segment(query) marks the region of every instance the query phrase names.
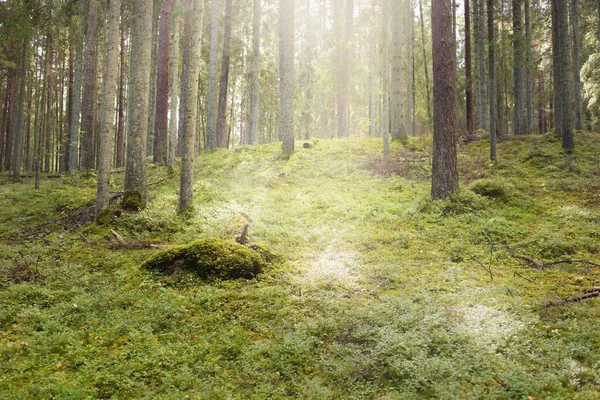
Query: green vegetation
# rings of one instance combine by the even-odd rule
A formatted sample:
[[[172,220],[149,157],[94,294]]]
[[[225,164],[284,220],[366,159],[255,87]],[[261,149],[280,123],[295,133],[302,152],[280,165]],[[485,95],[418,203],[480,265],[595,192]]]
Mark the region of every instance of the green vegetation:
[[[560,264],[541,270],[514,256],[528,257],[541,262],[569,259],[600,260],[600,147],[594,134],[578,133],[575,154],[563,155],[554,136],[531,136],[499,143],[497,162],[488,162],[488,142],[464,144],[459,153],[461,192],[445,201],[431,202],[428,178],[430,143],[425,139],[409,139],[406,144],[394,144],[391,159],[381,159],[378,139],[323,140],[284,159],[277,144],[207,152],[197,159],[194,210],[182,215],[176,214],[178,181],[161,168],[148,168],[151,199],[140,213],[113,212],[107,225],[80,224],[81,218],[67,217],[94,200],[96,181],[75,175],[42,180],[41,191],[34,191],[30,181],[0,184],[0,399],[86,398],[313,399],[499,398],[596,399],[600,392],[600,312],[596,298],[557,307],[544,307],[544,303],[581,294],[599,284],[600,269],[590,264]],[[145,260],[155,258],[160,250],[119,248],[108,230],[113,228],[130,242],[156,242],[176,246],[208,238],[227,237],[229,221],[243,213],[251,218],[249,253],[273,264],[254,279],[177,281],[140,267]],[[122,188],[123,173],[112,174],[113,188]]]

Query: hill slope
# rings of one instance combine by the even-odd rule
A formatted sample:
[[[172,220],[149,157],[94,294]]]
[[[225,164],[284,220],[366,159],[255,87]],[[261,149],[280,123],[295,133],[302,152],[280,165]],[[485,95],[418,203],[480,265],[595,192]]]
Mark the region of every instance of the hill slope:
[[[488,163],[485,141],[461,146],[461,192],[451,200],[429,201],[429,144],[423,138],[395,145],[393,158],[381,159],[376,139],[353,139],[318,142],[285,160],[276,144],[203,154],[196,161],[195,211],[182,217],[175,213],[178,181],[159,168],[150,168],[151,196],[148,209],[139,214],[118,214],[108,226],[82,224],[68,216],[94,198],[95,179],[77,176],[45,181],[38,193],[27,184],[0,184],[0,370],[0,398],[257,398],[355,399],[454,398],[597,398],[600,391],[600,343],[597,298],[556,307],[544,307],[544,303],[578,295],[600,285],[598,265],[578,262],[535,267],[532,261],[585,260],[597,263],[600,256],[599,226],[600,148],[593,134],[580,134],[577,153],[569,160],[558,152],[559,144],[549,135],[501,142],[498,162]],[[241,214],[251,218],[251,241],[267,243],[289,260],[251,281],[203,282],[187,276],[171,278],[154,275],[138,267],[155,249],[118,249],[108,230],[113,228],[129,241],[183,244],[199,238],[226,236],[229,222]],[[114,189],[122,187],[122,174],[114,173]]]

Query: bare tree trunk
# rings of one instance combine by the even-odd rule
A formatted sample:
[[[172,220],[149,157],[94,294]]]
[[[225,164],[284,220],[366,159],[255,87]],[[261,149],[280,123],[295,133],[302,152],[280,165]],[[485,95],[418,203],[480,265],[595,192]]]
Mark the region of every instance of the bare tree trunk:
[[[293,103],[294,91],[294,51],[295,29],[295,5],[294,0],[279,0],[279,41],[280,63],[279,73],[280,77],[280,107],[279,134],[283,142],[283,151],[289,154],[294,153],[294,132],[293,119],[294,107]]]
[[[381,65],[382,106],[381,114],[382,116],[381,129],[383,152],[384,156],[388,156],[390,151],[389,142],[389,126],[390,128],[389,113],[389,74],[390,56],[389,51],[388,40],[390,8],[389,0],[382,0],[382,26],[381,55],[380,59]]]
[[[253,31],[253,59],[252,82],[252,87],[250,111],[251,111],[250,130],[250,139],[249,144],[258,144],[259,114],[259,85],[260,63],[260,45],[261,9],[261,0],[254,0]]]
[[[525,18],[525,35],[526,57],[525,67],[526,69],[525,77],[526,83],[526,119],[527,133],[534,133],[534,117],[533,94],[533,65],[531,28],[530,11],[530,0],[524,0]]]
[[[568,28],[568,7],[567,0],[552,0],[553,55],[554,63],[554,86],[557,93],[554,100],[560,100],[559,104],[555,104],[556,122],[557,130],[562,139],[562,146],[565,151],[572,152],[574,148],[574,142],[572,122],[572,103],[570,85],[569,68],[570,56]]]
[[[184,127],[182,133],[182,158],[180,184],[180,191],[178,207],[179,212],[184,212],[190,209],[192,205],[193,195],[194,140],[197,122],[198,86],[201,52],[201,43],[203,12],[203,6],[204,0],[193,0],[193,10],[187,13],[186,18],[189,18],[190,31],[191,35],[190,39],[189,58],[186,62],[188,69],[185,83],[186,87],[185,92],[185,110],[183,115],[184,121]]]
[[[495,91],[496,87],[495,72],[495,47],[496,43],[494,29],[494,19],[493,0],[487,0],[488,32],[488,63],[489,67],[488,78],[489,110],[489,114],[490,154],[490,160],[496,160],[496,138],[497,118],[496,95]]]
[[[216,132],[217,136],[217,146],[223,148],[227,147],[226,122],[227,100],[231,50],[232,11],[232,0],[226,0],[225,11],[225,26],[221,72],[221,76],[219,84],[218,110],[217,117],[217,128]]]
[[[579,130],[583,129],[582,122],[581,88],[580,67],[580,53],[581,41],[579,33],[578,8],[579,3],[578,0],[571,0],[571,23],[572,31],[573,53],[572,57],[573,63],[573,80],[574,90],[573,94],[575,117],[575,129]]]
[[[25,134],[24,126],[25,112],[25,100],[26,82],[28,67],[28,50],[29,44],[27,40],[23,40],[22,47],[22,52],[20,68],[19,87],[19,92],[17,103],[18,108],[16,117],[16,121],[14,135],[14,143],[12,151],[12,178],[16,180],[20,180],[20,176],[22,153],[22,139]]]
[[[423,0],[418,0],[419,7],[421,32],[422,46],[423,62],[425,79],[427,108],[427,114],[428,122],[432,121],[431,102],[430,90],[429,75],[429,66],[427,57],[425,36],[424,17],[422,3]]]
[[[176,10],[176,15],[173,15],[173,25],[172,34],[173,38],[171,60],[171,99],[170,110],[169,133],[169,141],[168,158],[167,163],[169,167],[173,167],[175,163],[175,156],[177,145],[177,125],[178,97],[180,92],[179,81],[179,56],[180,18],[177,10],[178,4],[177,0],[174,0],[173,8]]]
[[[95,113],[96,93],[96,57],[98,14],[98,1],[93,0],[89,0],[89,5],[87,21],[87,29],[86,50],[84,70],[84,83],[82,105],[82,129],[81,152],[81,168],[87,171],[92,170],[95,166],[94,151],[95,125],[96,117]]]
[[[209,72],[208,87],[207,110],[207,149],[213,149],[218,146],[217,131],[217,56],[218,46],[217,42],[218,38],[218,26],[219,0],[212,0],[211,7],[210,49]]]
[[[452,0],[433,0],[432,7],[433,73],[434,109],[434,132],[432,178],[432,199],[441,199],[447,197],[458,190],[457,154],[456,143],[456,123],[454,59],[455,55],[454,43],[450,39],[452,35]]]
[[[169,78],[170,36],[170,30],[172,6],[172,0],[163,0],[160,14],[159,43],[156,66],[157,72],[156,101],[155,106],[153,160],[154,164],[165,164],[167,161],[168,147],[168,123],[169,101]]]
[[[125,145],[124,141],[125,111],[125,90],[126,64],[126,60],[125,56],[126,52],[125,33],[125,25],[123,15],[120,32],[120,67],[119,86],[118,99],[117,122],[116,148],[115,149],[116,154],[115,165],[117,168],[124,167],[124,153]]]
[[[402,28],[401,24],[396,21],[402,20],[402,8],[399,0],[394,0],[392,6],[392,19],[397,22],[392,24],[392,60],[391,83],[391,132],[392,140],[403,140],[407,138],[406,132],[404,131],[402,101],[402,45],[401,40]]]
[[[521,10],[522,4],[521,0],[512,0],[513,26],[513,38],[514,60],[514,133],[518,135],[526,133],[525,109],[524,98],[524,75],[523,70],[525,62],[524,54],[522,20],[522,12]]]
[[[465,30],[465,64],[466,86],[465,92],[466,98],[466,110],[467,130],[467,134],[470,135],[474,132],[473,110],[472,89],[472,71],[471,48],[470,7],[470,0],[464,0]]]
[[[104,67],[104,74],[102,108],[102,117],[101,132],[99,136],[98,172],[97,191],[95,215],[98,222],[102,222],[109,205],[110,183],[110,175],[113,158],[114,141],[114,130],[115,100],[117,93],[119,62],[119,41],[120,31],[119,27],[120,11],[120,0],[110,0],[108,12],[108,22],[106,32],[106,43],[107,49]]]
[[[478,130],[489,131],[489,124],[488,115],[489,115],[487,86],[486,59],[485,51],[487,36],[485,29],[485,0],[474,0],[474,12],[475,16],[474,20],[475,42],[475,46],[476,50],[475,55],[475,106],[476,110],[475,127]]]
[[[146,204],[146,165],[145,160],[147,143],[150,76],[151,60],[153,3],[145,0],[131,0],[133,21],[131,40],[131,57],[133,61],[130,86],[129,100],[132,104],[127,138],[125,188],[123,199],[123,208],[135,211],[144,209]]]

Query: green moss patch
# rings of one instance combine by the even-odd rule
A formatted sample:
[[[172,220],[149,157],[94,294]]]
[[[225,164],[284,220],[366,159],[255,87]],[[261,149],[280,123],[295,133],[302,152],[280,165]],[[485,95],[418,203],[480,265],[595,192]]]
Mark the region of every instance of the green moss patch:
[[[234,242],[213,238],[207,238],[195,241],[187,245],[177,246],[155,254],[143,263],[141,267],[167,274],[171,274],[181,271],[187,271],[192,272],[204,279],[216,278],[224,280],[242,278],[251,279],[261,272],[267,263],[260,254],[251,250],[244,246]]]

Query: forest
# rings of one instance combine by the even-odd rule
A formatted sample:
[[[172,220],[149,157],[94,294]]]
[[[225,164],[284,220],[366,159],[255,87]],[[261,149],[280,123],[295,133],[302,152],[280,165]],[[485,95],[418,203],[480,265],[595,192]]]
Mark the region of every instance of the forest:
[[[600,0],[140,0],[0,0],[0,399],[599,399],[600,387]]]

